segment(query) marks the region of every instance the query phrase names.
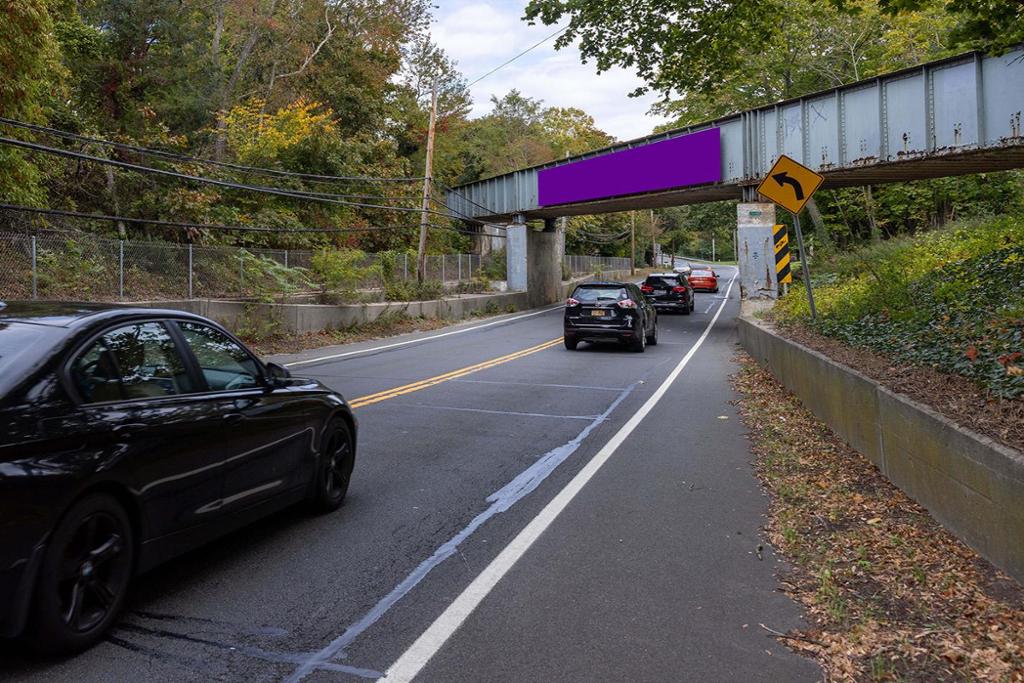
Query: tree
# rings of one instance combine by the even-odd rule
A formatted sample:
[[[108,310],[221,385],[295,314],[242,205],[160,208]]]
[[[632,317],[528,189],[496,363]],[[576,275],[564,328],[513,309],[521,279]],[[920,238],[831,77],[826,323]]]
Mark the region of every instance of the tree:
[[[578,42],[582,58],[595,60],[600,71],[618,66],[633,70],[647,83],[633,93],[640,94],[652,89],[668,98],[674,93],[711,93],[737,72],[748,67],[750,52],[769,48],[781,41],[790,27],[792,3],[782,0],[647,0],[641,3],[622,3],[617,0],[530,0],[525,10],[525,19],[551,25],[569,19],[568,29],[555,41],[558,48]],[[946,0],[941,11],[953,17],[957,28],[945,37],[948,47],[979,47],[998,51],[1024,39],[1024,5],[1018,1],[992,0]],[[898,16],[936,8],[935,0],[835,0],[822,11],[839,10],[851,16],[858,32],[868,24],[856,16],[866,11]],[[871,40],[873,33],[859,36],[844,34],[855,51],[859,40]]]
[[[4,17],[0,34],[0,62],[3,66],[3,75],[0,79],[0,116],[37,122],[43,121],[57,94],[62,74],[57,59],[57,47],[53,37],[53,27],[44,0],[20,0],[16,2],[7,1],[1,11]],[[21,151],[5,146],[0,149],[0,195],[11,201],[36,204],[42,200],[41,182],[44,176],[37,166],[29,162]]]

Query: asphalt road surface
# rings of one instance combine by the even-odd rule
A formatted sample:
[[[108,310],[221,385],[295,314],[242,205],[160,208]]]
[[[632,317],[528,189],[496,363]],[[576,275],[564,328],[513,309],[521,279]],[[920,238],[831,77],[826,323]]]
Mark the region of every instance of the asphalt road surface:
[[[815,664],[788,651],[758,625],[784,631],[801,624],[798,606],[776,590],[777,560],[759,532],[767,503],[751,469],[751,458],[727,380],[736,346],[737,286],[724,296],[733,268],[723,268],[722,294],[698,294],[696,314],[659,316],[660,343],[642,355],[612,346],[583,345],[574,353],[561,346],[561,307],[390,339],[287,356],[293,373],[317,377],[349,397],[361,425],[358,458],[348,501],[338,513],[314,518],[295,509],[265,520],[137,579],[123,618],[105,643],[69,661],[42,662],[24,658],[10,644],[0,649],[0,679],[15,681],[311,681],[409,680],[432,681],[741,681],[816,680],[821,675]]]

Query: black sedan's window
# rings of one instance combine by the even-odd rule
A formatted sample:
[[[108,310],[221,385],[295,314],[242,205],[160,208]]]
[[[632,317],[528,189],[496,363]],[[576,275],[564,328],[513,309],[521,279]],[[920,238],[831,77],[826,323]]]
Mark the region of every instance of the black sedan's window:
[[[650,276],[645,283],[650,286],[659,287],[672,287],[679,286],[679,281],[677,277]]]
[[[191,383],[174,342],[161,323],[150,322],[123,326],[106,333],[75,360],[71,368],[72,378],[84,402],[95,402],[168,396],[192,391]]]
[[[258,385],[259,370],[256,361],[238,344],[222,333],[206,325],[188,322],[178,322],[182,333],[192,350],[210,390],[217,391],[250,388]]]
[[[575,299],[582,302],[593,302],[601,300],[605,300],[616,301],[629,298],[629,296],[624,288],[618,287],[581,287],[576,290],[572,296]]]

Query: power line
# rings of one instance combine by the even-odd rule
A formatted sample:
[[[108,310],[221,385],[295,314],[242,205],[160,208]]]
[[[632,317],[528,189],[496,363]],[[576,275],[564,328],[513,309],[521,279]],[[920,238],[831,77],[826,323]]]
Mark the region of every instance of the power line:
[[[140,172],[149,173],[185,180],[233,189],[249,191],[286,197],[311,200],[351,207],[385,210],[414,213],[419,213],[422,209],[350,201],[318,196],[314,193],[292,191],[273,187],[251,185],[193,175],[125,162],[4,137],[0,137],[0,143],[69,158],[80,159]],[[429,213],[448,217],[441,212],[428,210]]]
[[[569,24],[559,29],[515,56],[469,83],[465,87],[467,89],[518,59],[569,28],[572,24]]]
[[[406,225],[324,228],[270,228],[266,227],[225,225],[138,218],[34,207],[0,203],[0,210],[4,210],[79,219],[96,220],[111,222],[133,223],[163,227],[233,232],[250,232],[284,234],[296,234],[317,233],[328,234],[369,232],[412,229],[420,227],[412,224]],[[431,225],[434,229],[449,230],[471,234],[476,233],[440,225]]]
[[[444,202],[431,195],[429,200],[436,206],[442,207],[444,211],[437,212],[443,214],[450,218],[475,223],[483,227],[492,227],[503,230],[507,230],[507,227],[499,224],[486,222],[459,211],[452,209]]]
[[[0,117],[0,122],[12,126],[87,143],[96,144],[147,155],[159,156],[176,160],[222,167],[245,172],[283,177],[292,177],[323,182],[346,181],[381,182],[392,182],[401,183],[422,181],[424,177],[402,177],[338,176],[311,174],[248,166],[191,156],[173,152],[109,141],[38,125]]]

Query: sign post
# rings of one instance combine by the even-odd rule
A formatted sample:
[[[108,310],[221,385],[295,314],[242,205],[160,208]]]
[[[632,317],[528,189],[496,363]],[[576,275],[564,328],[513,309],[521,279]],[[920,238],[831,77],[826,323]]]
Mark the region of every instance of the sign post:
[[[816,319],[816,310],[803,238],[798,215],[824,180],[822,176],[785,155],[781,155],[757,189],[758,193],[786,209],[793,215],[795,232],[800,253],[802,271],[812,319]]]

